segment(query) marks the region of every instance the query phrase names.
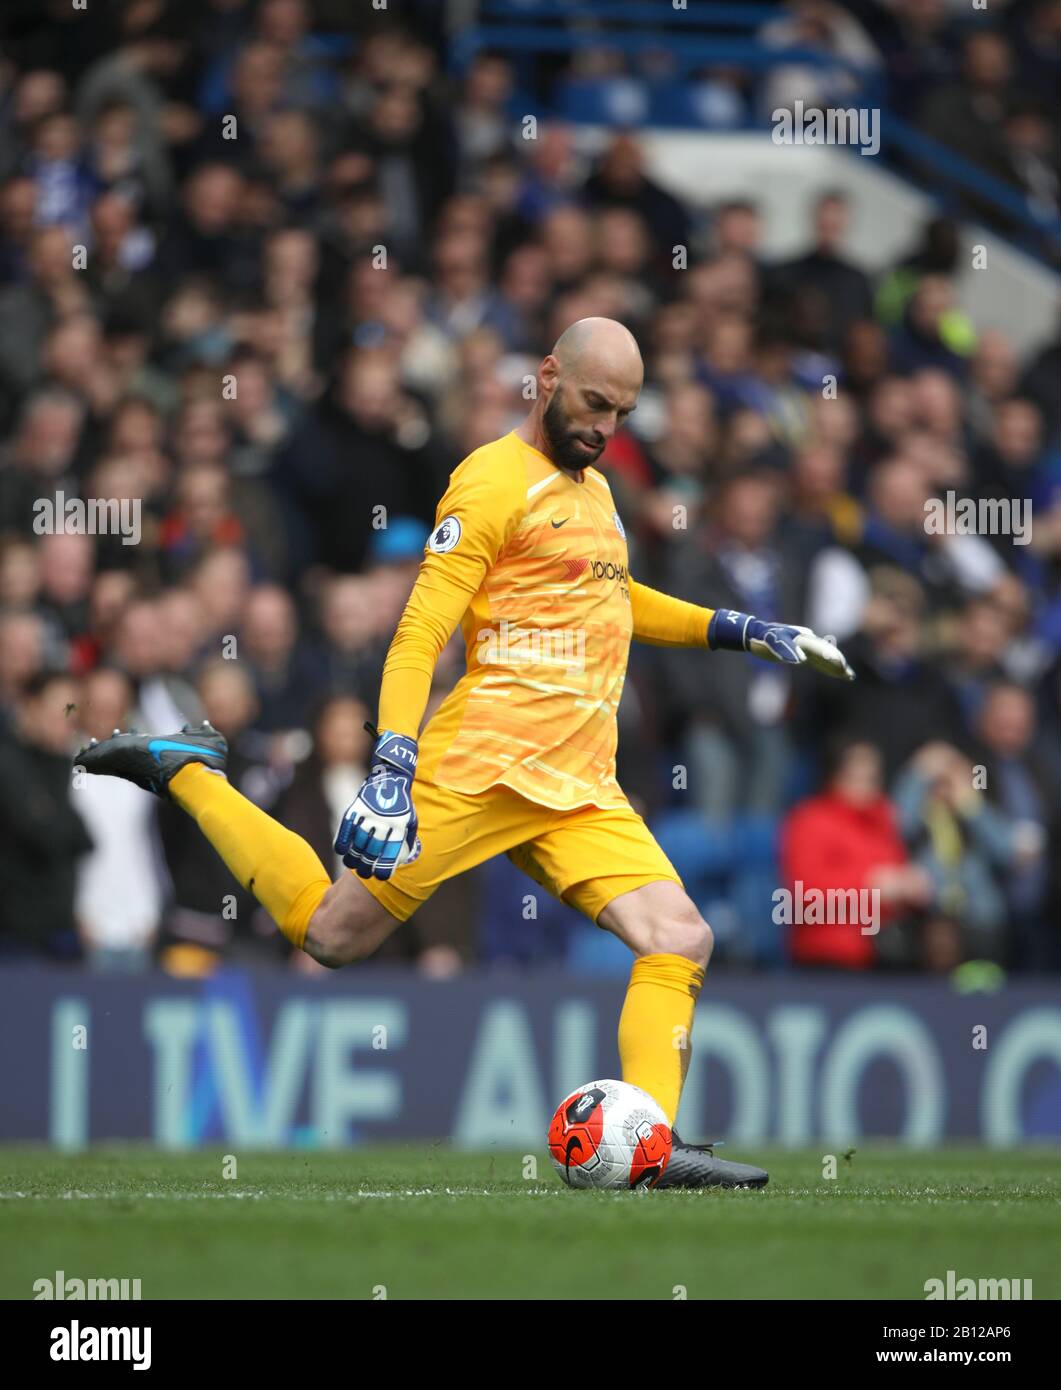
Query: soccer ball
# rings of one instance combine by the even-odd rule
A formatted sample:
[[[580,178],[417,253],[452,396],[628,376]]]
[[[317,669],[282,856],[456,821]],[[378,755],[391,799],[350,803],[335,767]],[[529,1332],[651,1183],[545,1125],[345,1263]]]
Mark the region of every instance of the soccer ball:
[[[672,1134],[666,1115],[653,1098],[640,1088],[617,1080],[597,1080],[585,1084],[565,1098],[555,1112],[549,1129],[548,1142],[553,1162],[563,1180],[572,1187],[584,1188],[641,1189],[655,1186],[664,1173],[672,1152]]]

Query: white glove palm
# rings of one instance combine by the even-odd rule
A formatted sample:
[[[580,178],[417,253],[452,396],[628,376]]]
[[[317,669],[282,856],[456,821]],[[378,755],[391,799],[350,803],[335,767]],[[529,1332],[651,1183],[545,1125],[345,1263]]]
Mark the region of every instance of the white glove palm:
[[[795,645],[804,655],[808,663],[825,675],[850,681],[855,679],[855,673],[832,636],[821,637],[808,628],[798,626],[797,630],[800,635],[795,638]]]

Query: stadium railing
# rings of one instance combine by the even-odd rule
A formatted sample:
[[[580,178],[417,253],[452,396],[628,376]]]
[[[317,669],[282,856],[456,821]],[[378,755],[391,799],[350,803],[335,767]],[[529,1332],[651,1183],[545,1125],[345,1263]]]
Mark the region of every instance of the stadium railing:
[[[465,27],[452,36],[449,57],[451,68],[459,74],[477,53],[487,50],[504,53],[517,63],[543,55],[576,54],[594,49],[617,53],[634,62],[653,54],[666,56],[674,74],[661,83],[634,72],[621,77],[597,79],[602,99],[595,101],[587,94],[595,79],[577,79],[577,98],[553,105],[543,114],[575,121],[612,117],[613,125],[668,125],[675,119],[702,129],[765,130],[771,125],[758,100],[748,101],[742,120],[711,126],[711,103],[673,101],[675,84],[696,88],[693,74],[714,68],[738,70],[758,81],[777,67],[797,65],[845,75],[853,87],[841,104],[879,109],[882,145],[889,168],[932,194],[942,211],[985,219],[1020,249],[1055,269],[1061,257],[1061,218],[1042,216],[1017,189],[942,145],[888,109],[886,71],[863,67],[833,55],[802,47],[767,48],[753,36],[761,25],[790,12],[773,5],[720,5],[695,13],[642,3],[595,3],[591,8],[564,0],[483,0],[481,21]],[[710,29],[743,30],[739,36],[719,36]],[[674,32],[677,20],[682,20],[682,33]],[[609,83],[615,100],[606,99]]]

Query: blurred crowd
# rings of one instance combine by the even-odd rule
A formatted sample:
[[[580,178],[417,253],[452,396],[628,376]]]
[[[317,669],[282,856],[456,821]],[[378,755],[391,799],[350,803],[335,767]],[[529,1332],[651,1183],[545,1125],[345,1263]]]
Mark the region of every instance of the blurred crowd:
[[[840,640],[860,679],[848,687],[732,655],[635,648],[620,714],[619,780],[651,823],[715,930],[723,962],[948,971],[977,960],[1025,971],[1061,970],[1061,337],[1024,359],[1003,334],[970,320],[955,286],[963,228],[940,216],[918,230],[903,260],[871,280],[846,236],[852,208],[840,188],[801,208],[807,251],[789,264],[767,261],[755,202],[685,207],[656,179],[635,135],[619,132],[590,160],[567,125],[547,121],[524,140],[510,61],[483,53],[458,77],[446,73],[429,6],[407,5],[408,23],[367,9],[356,32],[320,38],[308,0],[135,0],[94,8],[91,26],[67,4],[19,5],[0,62],[0,960],[47,958],[199,975],[225,960],[288,960],[288,947],[180,811],[114,779],[70,780],[70,752],[119,726],[166,733],[205,717],[229,737],[233,784],[308,839],[338,876],[331,833],[364,775],[381,668],[449,471],[471,450],[507,432],[527,413],[525,382],[564,326],[587,314],[620,318],[637,334],[647,366],[640,409],[604,455],[639,580],[700,603],[805,623]],[[438,975],[475,962],[557,963],[608,970],[600,933],[551,901],[526,914],[527,882],[504,860],[444,887],[383,950]],[[776,924],[773,890],[794,885],[876,889],[883,928]],[[932,533],[924,503],[945,494],[1032,506],[1032,536]],[[41,498],[139,500],[137,535],[88,534],[41,520]],[[452,643],[438,666],[435,703],[461,673],[463,656]]]
[[[779,110],[861,108],[882,113],[883,160],[917,179],[956,214],[988,221],[1052,264],[1061,264],[1061,0],[862,0],[792,0],[774,7],[691,4],[667,16],[665,0],[653,41],[624,46],[616,37],[650,21],[644,5],[620,22],[621,7],[572,2],[579,43],[568,53],[558,44],[520,59],[518,74],[544,88],[556,112],[573,120],[632,125],[677,125],[720,131],[769,126]],[[550,0],[504,0],[490,9],[491,17],[521,23],[557,14]],[[686,53],[689,38],[707,46]]]
[[[943,175],[899,142],[889,148],[889,158],[913,170],[939,193],[946,192],[960,211],[1000,225],[1056,264],[1061,264],[1061,110],[1057,98],[1061,68],[1061,4],[1056,0],[1008,0],[1001,4],[969,4],[962,0],[857,0],[839,5],[824,0],[796,0],[790,17],[768,23],[760,32],[762,43],[778,48],[791,45],[815,52],[824,65],[813,68],[785,63],[773,68],[758,96],[761,114],[801,98],[808,104],[848,106],[853,86],[866,74],[878,79],[883,109],[914,127],[1016,197],[1024,219],[1004,210],[980,189]],[[854,67],[829,66],[832,59]]]

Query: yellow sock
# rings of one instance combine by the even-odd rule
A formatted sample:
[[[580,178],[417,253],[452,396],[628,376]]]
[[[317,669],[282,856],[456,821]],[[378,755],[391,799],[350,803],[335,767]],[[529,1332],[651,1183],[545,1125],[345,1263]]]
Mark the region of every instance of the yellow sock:
[[[175,774],[167,786],[171,796],[196,822],[240,884],[252,893],[296,947],[303,947],[310,918],[332,881],[311,846],[240,794],[227,780],[198,763],[190,763]]]
[[[650,1093],[667,1115],[673,1126],[690,1058],[693,1012],[704,978],[704,968],[680,955],[663,953],[639,957],[634,963],[619,1024],[618,1041],[623,1080]]]

